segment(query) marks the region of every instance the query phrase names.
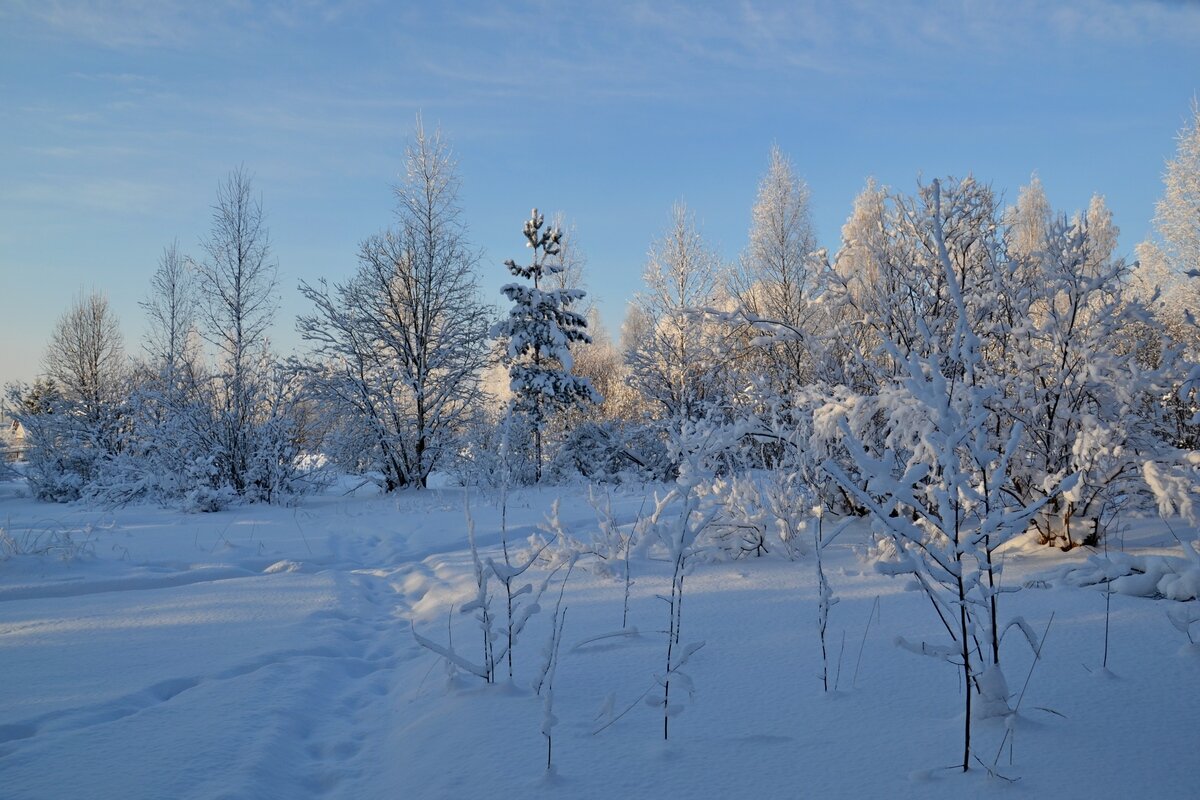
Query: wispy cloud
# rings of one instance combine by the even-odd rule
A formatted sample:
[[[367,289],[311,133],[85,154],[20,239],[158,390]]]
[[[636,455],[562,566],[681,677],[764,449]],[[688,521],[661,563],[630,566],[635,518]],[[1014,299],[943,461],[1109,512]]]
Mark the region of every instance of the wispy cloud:
[[[118,73],[110,72],[98,72],[90,73],[77,71],[70,73],[70,77],[81,80],[97,83],[106,83],[124,86],[142,85],[158,83],[158,79],[144,74],[125,72]]]
[[[1060,35],[1106,43],[1142,43],[1158,41],[1200,41],[1200,4],[1191,0],[1131,0],[1127,2],[1114,2],[1110,0],[1080,0],[1048,9],[1049,20]]]
[[[100,2],[96,0],[18,0],[6,9],[4,16],[9,25],[23,24],[27,33],[89,43],[112,49],[181,46],[195,35],[204,22],[219,18],[220,3],[189,3],[166,0],[162,2],[143,2],[139,0],[118,0],[114,2]]]
[[[236,42],[252,37],[277,35],[280,29],[292,30],[328,26],[377,6],[377,0],[274,0],[258,3],[241,0],[13,0],[0,9],[0,19],[11,27],[22,26],[22,32],[88,43],[114,50],[137,50],[153,48],[192,49],[211,46],[215,37]]]
[[[136,155],[141,152],[135,148],[117,145],[98,145],[52,146],[38,146],[28,147],[24,149],[28,154],[54,159],[104,159],[108,160]]]
[[[76,208],[119,214],[150,214],[161,208],[172,196],[169,187],[151,182],[121,179],[98,179],[76,182],[66,177],[53,178],[45,178],[34,183],[23,183],[12,186],[6,193],[6,200],[10,203],[21,205],[38,205],[58,210]]]

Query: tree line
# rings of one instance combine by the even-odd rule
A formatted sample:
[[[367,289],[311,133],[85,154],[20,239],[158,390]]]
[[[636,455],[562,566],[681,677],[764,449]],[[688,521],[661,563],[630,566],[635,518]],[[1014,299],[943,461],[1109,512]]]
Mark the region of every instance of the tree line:
[[[583,289],[586,261],[576,232],[535,210],[522,231],[533,258],[504,264],[515,280],[501,290],[512,308],[502,315],[480,293],[481,253],[470,244],[455,161],[444,135],[417,126],[409,145],[392,227],[363,240],[348,278],[299,285],[311,308],[296,323],[309,352],[302,358],[279,359],[266,340],[277,310],[277,269],[261,203],[245,170],[236,170],[219,186],[210,228],[194,259],[172,244],[165,249],[143,305],[149,327],[138,359],[127,358],[113,314],[102,294],[81,296],[57,324],[48,347],[43,378],[8,389],[6,405],[27,433],[29,482],[42,499],[151,500],[211,510],[233,501],[282,502],[320,483],[329,466],[362,475],[386,490],[425,486],[436,471],[468,484],[674,479],[698,430],[724,430],[710,466],[716,476],[753,475],[760,507],[778,506],[786,485],[833,512],[865,514],[888,498],[910,515],[920,502],[893,482],[930,491],[950,462],[930,449],[951,417],[973,444],[957,456],[991,502],[1038,509],[1028,521],[1047,542],[1068,546],[1098,539],[1122,508],[1153,498],[1145,473],[1185,482],[1197,442],[1195,391],[1200,344],[1194,317],[1200,261],[1200,113],[1195,107],[1167,169],[1153,239],[1138,246],[1134,262],[1116,254],[1118,227],[1100,195],[1073,216],[1055,211],[1036,175],[1010,207],[983,181],[947,177],[903,192],[869,181],[855,201],[835,252],[819,248],[811,219],[809,190],[786,155],[774,147],[752,211],[748,244],[735,264],[726,263],[708,243],[685,205],[673,207],[665,231],[648,249],[642,289],[632,301],[616,341],[604,330]]]

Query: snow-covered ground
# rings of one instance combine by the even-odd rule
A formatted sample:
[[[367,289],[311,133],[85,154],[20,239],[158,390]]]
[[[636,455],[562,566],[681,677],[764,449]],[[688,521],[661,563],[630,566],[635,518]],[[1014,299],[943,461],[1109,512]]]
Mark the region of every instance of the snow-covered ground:
[[[1004,598],[1003,615],[1023,615],[1040,635],[1054,613],[1040,663],[1016,635],[1005,641],[1006,674],[1018,716],[977,723],[975,753],[1015,784],[977,769],[966,775],[949,768],[961,757],[961,683],[956,668],[897,648],[894,639],[937,635],[937,621],[926,598],[863,561],[867,528],[855,526],[827,550],[825,567],[839,601],[831,610],[830,643],[837,690],[822,692],[814,561],[768,558],[700,564],[687,580],[682,619],[683,642],[705,641],[688,666],[696,690],[663,743],[661,711],[635,701],[651,687],[664,659],[667,606],[654,595],[670,588],[665,564],[634,558],[630,622],[642,633],[578,643],[621,628],[624,584],[582,560],[564,590],[565,634],[555,685],[554,775],[546,774],[541,701],[530,689],[549,631],[556,582],[515,649],[515,681],[489,686],[462,672],[450,679],[442,659],[417,645],[410,629],[475,658],[481,648],[478,627],[457,609],[473,595],[463,506],[471,504],[481,547],[495,555],[501,525],[496,499],[448,488],[387,497],[335,488],[294,508],[244,507],[204,516],[143,507],[109,511],[35,503],[10,482],[0,485],[0,525],[22,554],[0,561],[0,794],[6,798],[384,798],[518,796],[623,797],[1194,797],[1200,782],[1200,654],[1166,618],[1172,602],[1112,594],[1108,671],[1100,669],[1105,640],[1105,592],[1063,580],[1063,566],[1085,561],[1090,553],[1015,547],[1006,557],[1005,583],[1030,587]],[[514,493],[507,508],[510,540],[524,542],[559,496],[563,523],[584,539],[597,524],[584,490],[544,489]],[[1113,548],[1136,554],[1180,552],[1169,532],[1155,520],[1132,520]],[[633,522],[644,494],[622,491],[611,498],[619,523]],[[608,699],[619,720],[599,733]],[[997,754],[1008,724],[1011,746]]]

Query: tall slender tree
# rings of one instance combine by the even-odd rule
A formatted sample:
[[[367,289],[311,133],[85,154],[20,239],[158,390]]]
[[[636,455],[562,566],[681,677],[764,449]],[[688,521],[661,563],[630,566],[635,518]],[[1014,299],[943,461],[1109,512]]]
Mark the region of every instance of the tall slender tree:
[[[161,374],[170,386],[195,356],[192,337],[196,321],[197,302],[195,273],[189,266],[187,257],[181,253],[177,242],[173,242],[162,251],[157,269],[151,279],[149,296],[139,304],[147,316],[147,332],[143,344],[152,369]]]
[[[1027,259],[1033,259],[1047,247],[1047,239],[1053,219],[1053,211],[1039,176],[1035,173],[1031,176],[1030,183],[1020,189],[1016,205],[1006,210],[1005,219],[1008,228],[1009,240],[1008,249],[1012,255]]]
[[[216,349],[219,357],[214,388],[218,421],[215,447],[222,479],[239,495],[246,493],[252,457],[252,430],[267,375],[267,332],[277,308],[277,265],[273,258],[261,200],[253,194],[252,176],[241,166],[219,184],[209,234],[200,244],[206,256],[196,264],[200,294],[204,301],[200,306],[201,332]]]
[[[153,484],[160,499],[177,499],[196,486],[189,472],[206,458],[208,447],[197,446],[207,438],[204,434],[212,418],[202,387],[202,362],[196,337],[196,274],[174,241],[161,253],[158,266],[151,279],[149,295],[140,304],[146,315],[147,325],[143,346],[147,359],[146,369],[134,388],[131,400],[138,460],[145,466],[144,485]]]
[[[734,282],[735,295],[745,314],[752,319],[768,320],[786,327],[793,335],[767,339],[768,345],[761,348],[763,372],[769,376],[773,391],[784,393],[809,383],[814,377],[814,357],[810,336],[820,323],[811,303],[819,287],[820,263],[811,217],[809,187],[795,172],[793,165],[778,147],[771,148],[769,167],[759,186],[757,199],[753,209],[749,241]]]
[[[1179,132],[1176,156],[1168,162],[1164,177],[1165,191],[1156,208],[1155,223],[1170,265],[1177,272],[1195,277],[1193,273],[1200,272],[1200,100],[1193,99],[1191,110],[1191,118]]]
[[[703,240],[693,216],[683,204],[673,206],[670,224],[663,237],[651,245],[644,273],[646,290],[635,298],[636,311],[626,323],[638,329],[638,335],[630,338],[626,358],[630,368],[631,382],[654,407],[658,416],[677,431],[684,421],[697,419],[704,414],[706,405],[720,396],[730,359],[727,326],[717,326],[705,317],[705,310],[716,306],[725,269],[718,254]]]

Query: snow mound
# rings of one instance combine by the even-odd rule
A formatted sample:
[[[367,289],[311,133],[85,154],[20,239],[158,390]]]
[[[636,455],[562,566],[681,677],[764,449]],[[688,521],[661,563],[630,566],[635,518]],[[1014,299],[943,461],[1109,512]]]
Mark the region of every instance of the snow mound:
[[[1078,587],[1107,583],[1112,591],[1125,595],[1141,597],[1158,597],[1180,601],[1189,601],[1200,597],[1200,559],[1154,555],[1137,556],[1121,553],[1113,553],[1106,559],[1094,555],[1083,565],[1065,569],[1060,577],[1066,584]]]

